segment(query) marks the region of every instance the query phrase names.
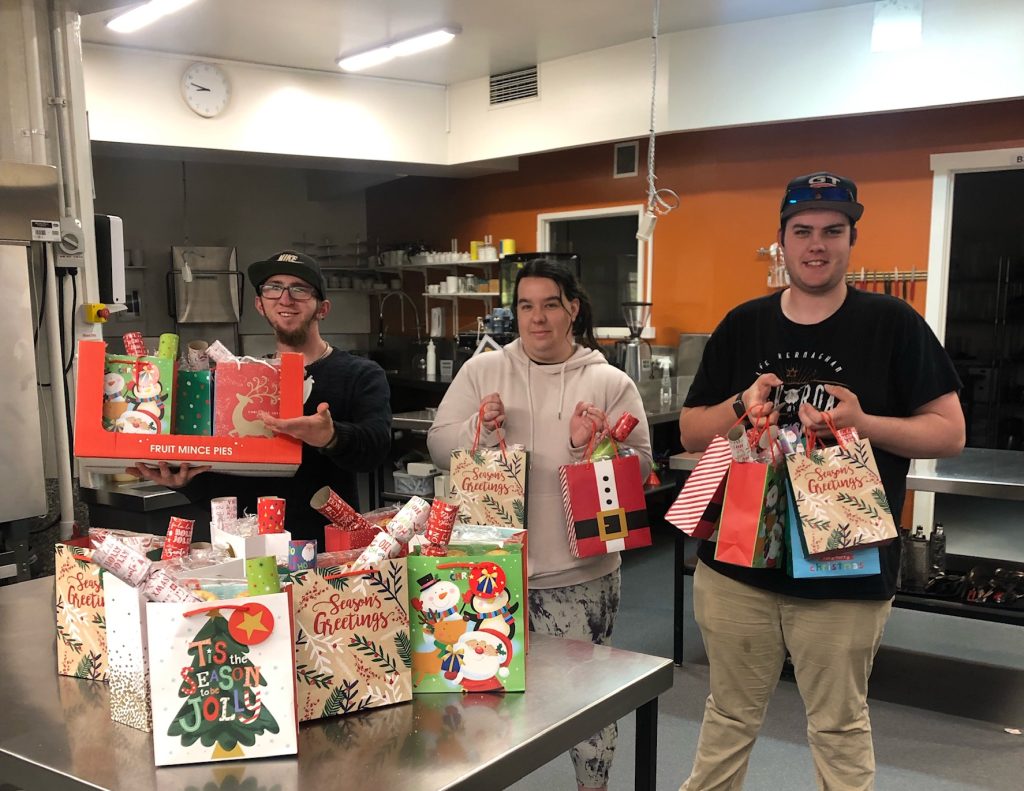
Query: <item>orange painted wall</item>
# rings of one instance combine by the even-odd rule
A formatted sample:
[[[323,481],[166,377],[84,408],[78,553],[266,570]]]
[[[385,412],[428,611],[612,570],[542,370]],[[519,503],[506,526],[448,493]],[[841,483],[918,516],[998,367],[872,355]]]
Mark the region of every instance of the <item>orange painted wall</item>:
[[[1024,99],[982,105],[664,135],[656,142],[658,186],[674,189],[683,198],[681,207],[658,221],[655,237],[653,321],[658,330],[657,344],[675,344],[679,332],[709,332],[732,305],[766,293],[767,260],[754,252],[776,240],[779,204],[786,181],[797,175],[827,168],[856,180],[865,210],[850,270],[926,269],[927,264],[932,182],[930,154],[1024,146]],[[417,240],[444,251],[456,236],[462,250],[485,234],[516,239],[520,251],[535,248],[537,213],[643,202],[645,178],[612,179],[612,144],[521,157],[519,172],[461,180],[409,178],[372,188],[367,192],[367,220],[370,237],[386,242]],[[925,284],[919,281],[914,306],[923,313]]]

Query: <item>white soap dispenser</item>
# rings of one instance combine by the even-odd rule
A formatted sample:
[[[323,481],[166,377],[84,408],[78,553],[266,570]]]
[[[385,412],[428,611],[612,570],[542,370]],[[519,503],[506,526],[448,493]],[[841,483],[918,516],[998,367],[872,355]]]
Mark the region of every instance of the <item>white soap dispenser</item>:
[[[428,381],[432,381],[436,380],[437,374],[437,361],[435,345],[432,338],[428,342],[426,352],[426,377]]]

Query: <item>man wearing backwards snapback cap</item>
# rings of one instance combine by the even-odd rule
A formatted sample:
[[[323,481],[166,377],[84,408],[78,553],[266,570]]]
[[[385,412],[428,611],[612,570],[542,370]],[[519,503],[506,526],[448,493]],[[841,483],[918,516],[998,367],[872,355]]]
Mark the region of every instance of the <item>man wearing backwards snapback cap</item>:
[[[961,385],[950,360],[928,326],[911,307],[897,298],[848,288],[845,278],[862,211],[854,181],[821,171],[791,180],[781,203],[779,236],[791,285],[785,290],[747,302],[729,312],[712,334],[680,417],[681,441],[688,451],[702,450],[747,411],[754,421],[803,426],[821,436],[830,435],[821,413],[828,412],[838,428],[852,427],[871,441],[892,513],[898,518],[902,510],[909,459],[956,455],[965,443],[964,417],[956,394]],[[899,540],[879,549],[881,574],[862,577],[792,579],[784,569],[752,569],[715,561],[713,542],[701,541],[694,579],[694,609],[709,659],[711,684],[692,773],[682,788],[687,791],[742,788],[750,754],[788,651],[807,713],[808,735],[819,788],[831,791],[874,788],[875,765],[866,697],[869,673],[892,603],[900,557]]]
[[[332,304],[325,297],[325,282],[318,263],[313,257],[294,251],[284,251],[250,266],[249,277],[257,292],[255,307],[275,331],[277,352],[298,352],[304,356],[307,376],[314,381],[304,407],[304,416],[287,419],[264,417],[268,429],[302,440],[302,461],[293,478],[248,477],[206,472],[209,466],[191,467],[185,462],[174,472],[164,462],[156,469],[140,463],[128,470],[166,486],[179,487],[192,502],[203,503],[213,497],[236,495],[239,507],[255,514],[257,496],[277,495],[287,499],[286,527],[297,538],[322,538],[325,519],[308,505],[314,491],[327,484],[354,507],[359,507],[355,472],[373,470],[384,461],[390,448],[390,393],[385,374],[378,364],[333,347],[320,336],[319,322],[328,316]]]

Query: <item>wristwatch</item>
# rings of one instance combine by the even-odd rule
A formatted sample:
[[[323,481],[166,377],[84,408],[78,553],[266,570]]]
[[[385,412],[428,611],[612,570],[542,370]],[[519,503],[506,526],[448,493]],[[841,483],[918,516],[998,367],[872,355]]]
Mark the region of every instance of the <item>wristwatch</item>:
[[[747,410],[742,398],[742,393],[738,393],[733,403],[733,408],[737,418],[745,418]],[[749,419],[744,422],[749,424]]]

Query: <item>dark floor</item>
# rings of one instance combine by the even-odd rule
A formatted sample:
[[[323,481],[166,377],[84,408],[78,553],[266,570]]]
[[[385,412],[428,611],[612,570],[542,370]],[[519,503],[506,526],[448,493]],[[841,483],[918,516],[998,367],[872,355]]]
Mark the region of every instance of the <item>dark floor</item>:
[[[872,677],[871,708],[878,771],[876,788],[904,791],[1005,791],[1024,788],[1024,737],[1006,733],[1004,727],[1024,727],[1024,628],[897,609],[890,620]],[[662,531],[653,548],[623,553],[623,600],[613,641],[617,647],[668,657],[672,657],[672,536]],[[675,670],[674,687],[659,699],[658,789],[678,789],[692,765],[708,684],[707,661],[690,606],[691,577],[686,578],[684,665]],[[752,757],[746,791],[812,791],[815,787],[810,755],[806,745],[803,707],[794,683],[783,680],[777,690]],[[517,791],[554,791],[575,788],[569,758],[561,756],[511,787]],[[620,722],[620,748],[612,771],[611,788],[633,788],[635,726],[631,717]],[[1001,553],[1016,536],[1006,532],[1001,539],[988,533],[988,549]],[[1005,523],[1019,535],[1020,520]],[[962,541],[955,551],[965,552],[970,547]]]

